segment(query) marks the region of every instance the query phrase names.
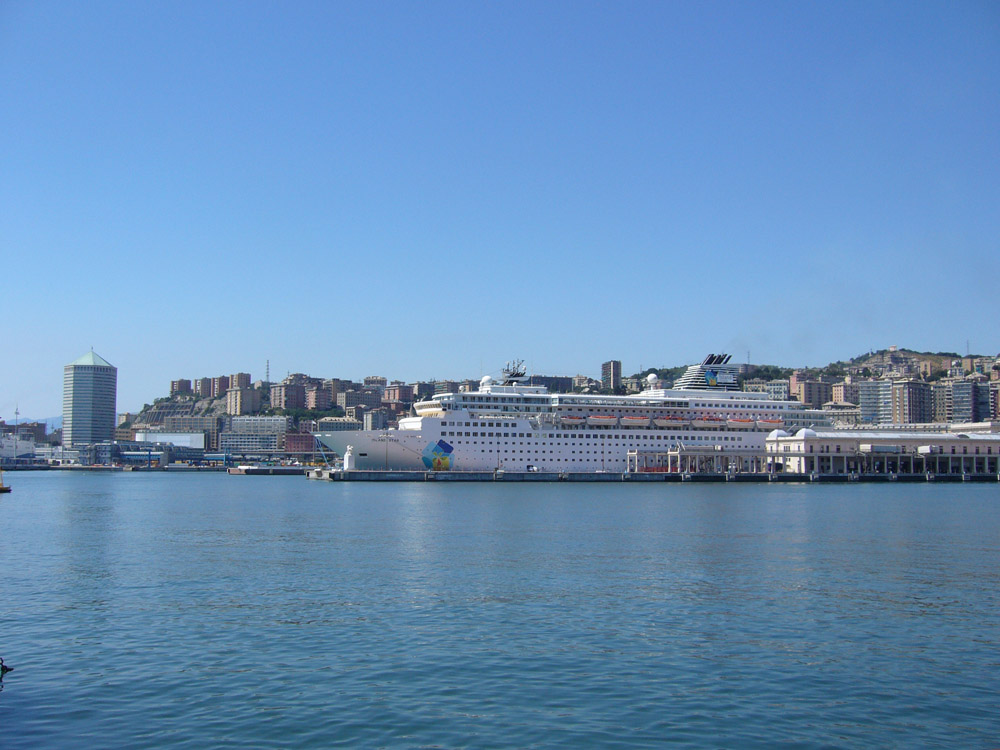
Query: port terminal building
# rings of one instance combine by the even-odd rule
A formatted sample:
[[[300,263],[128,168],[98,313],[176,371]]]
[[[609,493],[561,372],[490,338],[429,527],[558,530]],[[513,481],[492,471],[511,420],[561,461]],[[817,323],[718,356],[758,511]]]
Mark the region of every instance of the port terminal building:
[[[793,434],[782,430],[771,431],[766,440],[766,469],[771,472],[814,473],[830,475],[918,474],[953,475],[1000,474],[1000,433],[892,431],[888,430],[858,431],[853,430],[821,431],[803,428]]]
[[[774,430],[766,438],[764,451],[725,446],[677,445],[662,451],[629,451],[626,472],[657,472],[691,474],[781,474],[866,476],[889,475],[1000,475],[1000,433],[953,430],[954,431],[905,429],[887,430],[840,430],[820,431],[806,427],[794,432]],[[982,423],[968,427],[984,427]]]

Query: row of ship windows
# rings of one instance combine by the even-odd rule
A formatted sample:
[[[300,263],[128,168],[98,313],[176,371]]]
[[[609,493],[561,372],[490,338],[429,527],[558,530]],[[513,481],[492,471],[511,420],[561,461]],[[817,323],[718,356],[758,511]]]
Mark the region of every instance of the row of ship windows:
[[[554,455],[558,452],[554,451],[534,450],[534,451],[530,450],[504,450],[503,453],[526,453],[543,454],[548,453]],[[600,455],[604,453],[603,451],[586,451],[582,450],[578,452],[581,455],[587,454]],[[480,453],[490,453],[494,452],[492,449],[480,449]],[[573,450],[571,454],[576,455],[577,451]],[[495,452],[499,453],[499,449]]]
[[[696,441],[719,442],[721,438],[714,436],[694,436],[660,435],[653,436],[643,435],[634,437],[635,439],[648,440],[675,440]],[[523,433],[479,433],[443,432],[442,435],[446,437],[480,437],[484,438],[490,437],[531,438]],[[608,435],[599,441],[595,438],[588,438],[593,441],[611,445],[610,440],[622,440],[622,437]],[[742,442],[743,438],[739,436],[723,436],[720,441],[729,442]],[[626,443],[613,443],[613,445],[626,445]],[[462,440],[455,440],[456,443],[461,444]],[[479,443],[474,441],[468,441],[475,445]],[[519,442],[518,445],[524,445],[524,442]]]

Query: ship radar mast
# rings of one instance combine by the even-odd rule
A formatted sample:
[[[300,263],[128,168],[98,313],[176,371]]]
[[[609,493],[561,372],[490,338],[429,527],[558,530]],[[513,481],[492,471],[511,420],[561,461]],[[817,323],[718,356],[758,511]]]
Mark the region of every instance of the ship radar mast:
[[[504,385],[512,385],[523,382],[527,379],[526,370],[524,366],[523,360],[514,360],[507,363],[502,372],[504,380]]]

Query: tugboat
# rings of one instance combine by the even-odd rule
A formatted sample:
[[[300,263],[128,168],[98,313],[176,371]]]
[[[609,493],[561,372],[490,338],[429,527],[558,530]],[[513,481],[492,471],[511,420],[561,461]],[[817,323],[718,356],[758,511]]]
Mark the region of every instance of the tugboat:
[[[4,484],[3,479],[3,473],[0,469],[0,494],[6,493],[10,493],[12,490],[12,488]]]

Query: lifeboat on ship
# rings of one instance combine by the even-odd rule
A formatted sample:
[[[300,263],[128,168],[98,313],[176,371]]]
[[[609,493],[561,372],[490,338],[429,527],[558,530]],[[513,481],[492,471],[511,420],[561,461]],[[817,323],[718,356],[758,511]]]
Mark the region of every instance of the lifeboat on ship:
[[[781,428],[784,426],[784,419],[758,419],[756,422],[758,428],[768,431]]]
[[[622,427],[648,427],[650,422],[650,417],[634,416],[621,416],[620,421]]]
[[[727,419],[726,423],[728,428],[733,429],[751,429],[755,427],[756,423],[754,419]]]
[[[657,427],[666,428],[675,428],[679,429],[687,426],[690,424],[689,420],[683,419],[679,417],[656,417],[653,421]]]
[[[701,416],[691,420],[691,424],[693,427],[706,428],[717,428],[725,426],[726,420],[719,417],[711,416]]]
[[[560,415],[559,420],[560,424],[564,426],[580,426],[586,422],[586,418],[580,416]]]
[[[593,415],[587,417],[587,424],[590,426],[605,426],[607,427],[616,426],[618,422],[618,417],[611,415]]]

